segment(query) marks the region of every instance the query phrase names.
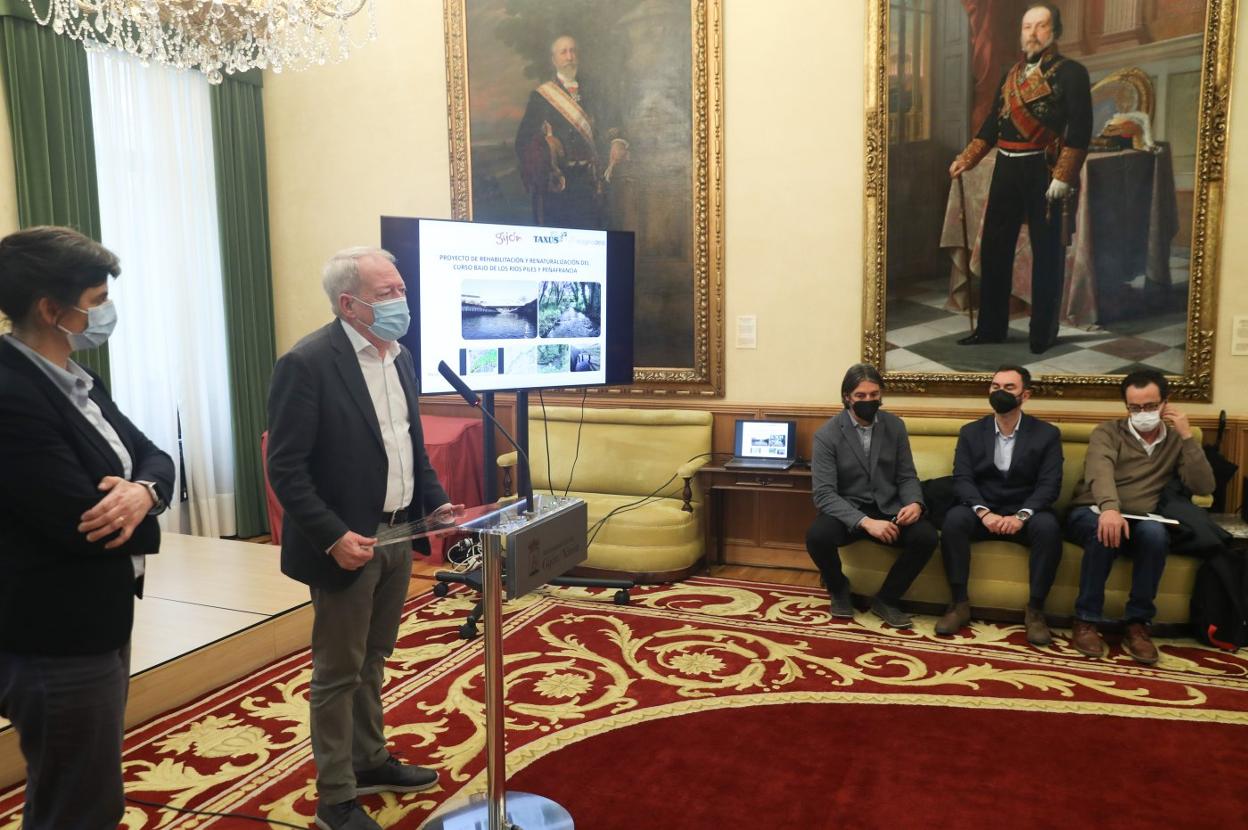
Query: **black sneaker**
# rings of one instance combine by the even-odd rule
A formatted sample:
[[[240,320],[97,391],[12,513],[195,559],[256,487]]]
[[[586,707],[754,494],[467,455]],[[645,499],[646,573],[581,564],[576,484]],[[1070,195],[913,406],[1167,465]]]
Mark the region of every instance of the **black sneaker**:
[[[383,792],[393,792],[406,793],[423,791],[434,786],[438,780],[438,774],[434,770],[414,765],[405,765],[391,754],[382,765],[367,771],[356,771],[356,793],[362,795]]]
[[[851,591],[850,587],[848,583],[841,589],[833,593],[831,597],[830,608],[830,612],[831,616],[839,618],[854,618],[855,614],[855,609],[852,602]]]
[[[870,609],[888,625],[894,628],[905,629],[912,627],[912,617],[898,608],[876,597],[872,602]]]
[[[377,822],[373,821],[354,799],[335,804],[319,804],[316,811],[315,820],[315,825],[322,830],[383,830]]]

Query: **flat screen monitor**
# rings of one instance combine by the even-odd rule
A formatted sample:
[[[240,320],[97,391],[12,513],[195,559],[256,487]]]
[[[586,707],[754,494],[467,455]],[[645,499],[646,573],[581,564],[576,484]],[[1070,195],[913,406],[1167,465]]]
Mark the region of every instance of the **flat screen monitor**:
[[[545,228],[417,218],[381,217],[381,246],[392,253],[405,284],[414,323],[402,341],[413,353],[423,394],[453,392],[436,367],[443,360],[475,391],[518,390],[631,384],[633,372],[634,234],[630,232]]]

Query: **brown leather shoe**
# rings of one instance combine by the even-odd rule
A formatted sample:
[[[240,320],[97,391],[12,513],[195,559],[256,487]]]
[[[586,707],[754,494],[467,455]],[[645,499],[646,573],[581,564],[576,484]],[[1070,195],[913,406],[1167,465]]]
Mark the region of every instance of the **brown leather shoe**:
[[[1135,622],[1127,625],[1126,632],[1123,639],[1123,648],[1135,661],[1152,666],[1159,661],[1159,652],[1151,640],[1147,625],[1143,623]]]
[[[1094,658],[1103,658],[1107,653],[1107,647],[1095,624],[1079,619],[1074,619],[1072,627],[1072,637],[1071,641],[1074,648],[1083,655]]]
[[[1049,645],[1053,639],[1043,611],[1035,610],[1029,604],[1025,609],[1025,621],[1026,637],[1029,643],[1037,647]]]
[[[937,622],[935,626],[936,633],[940,635],[954,635],[964,626],[968,624],[971,618],[969,601],[962,601],[952,605],[947,611]]]

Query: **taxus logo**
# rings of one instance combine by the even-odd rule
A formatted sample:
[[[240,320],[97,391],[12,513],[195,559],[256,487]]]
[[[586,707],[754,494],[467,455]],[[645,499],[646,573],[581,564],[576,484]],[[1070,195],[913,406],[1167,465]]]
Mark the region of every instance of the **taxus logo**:
[[[568,235],[566,231],[560,233],[555,235],[534,235],[533,239],[535,243],[552,244],[558,244],[567,238]]]
[[[521,234],[514,232],[499,232],[495,234],[497,245],[506,245],[515,242],[523,241]]]

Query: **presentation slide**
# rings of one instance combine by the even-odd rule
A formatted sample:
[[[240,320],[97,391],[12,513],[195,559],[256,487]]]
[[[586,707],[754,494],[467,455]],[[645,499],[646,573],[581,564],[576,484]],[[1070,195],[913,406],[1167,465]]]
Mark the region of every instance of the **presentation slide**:
[[[788,458],[788,423],[742,422],[741,448],[738,454],[742,457],[769,458]]]
[[[603,231],[535,228],[422,219],[420,226],[420,340],[423,392],[432,393],[451,391],[435,368],[441,359],[457,371],[475,391],[589,385],[605,383],[604,350],[607,340],[607,233]]]

